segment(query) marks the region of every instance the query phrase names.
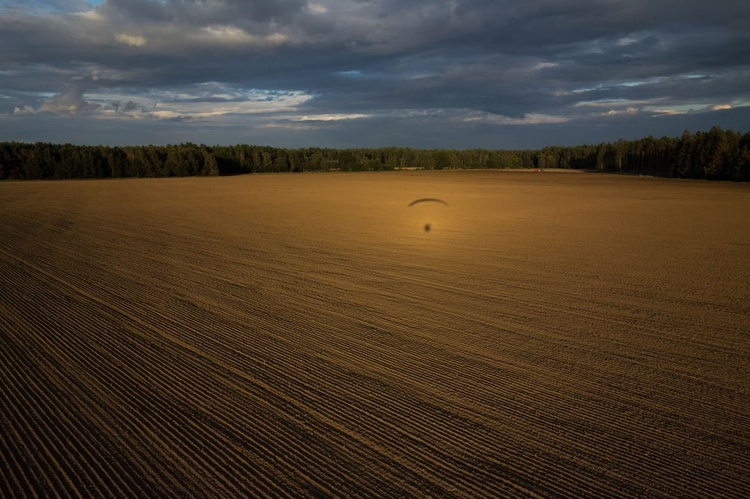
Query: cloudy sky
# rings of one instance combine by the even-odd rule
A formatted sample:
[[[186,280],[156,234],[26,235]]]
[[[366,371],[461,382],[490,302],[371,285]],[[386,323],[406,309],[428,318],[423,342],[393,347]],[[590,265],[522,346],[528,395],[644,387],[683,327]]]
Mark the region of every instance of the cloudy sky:
[[[750,130],[750,0],[87,0],[0,0],[0,140],[39,141],[113,145],[194,142],[212,145],[243,143],[291,147],[365,147],[528,148],[680,134],[684,130],[706,130],[715,125],[744,132]]]

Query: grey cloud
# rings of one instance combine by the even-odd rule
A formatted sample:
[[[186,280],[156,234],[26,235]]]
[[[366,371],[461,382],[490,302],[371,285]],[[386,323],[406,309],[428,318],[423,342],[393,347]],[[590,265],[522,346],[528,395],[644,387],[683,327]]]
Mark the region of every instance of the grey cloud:
[[[98,109],[100,105],[89,102],[83,99],[83,89],[78,87],[74,87],[65,92],[59,93],[42,103],[40,107],[40,111],[67,114],[91,111]]]
[[[239,26],[260,28],[262,24],[271,22],[285,24],[297,13],[303,10],[307,3],[301,0],[169,0],[162,2],[155,0],[110,0],[97,9],[99,13],[122,23],[143,24],[170,22],[183,27],[201,27],[216,24],[235,24]]]
[[[125,112],[132,112],[138,109],[138,106],[132,101],[128,101],[121,109]]]
[[[117,116],[151,116],[145,101],[184,104],[185,111],[163,119],[181,120],[180,130],[200,122],[206,134],[213,133],[201,119],[184,120],[181,116],[208,115],[211,104],[233,115],[232,103],[283,101],[284,91],[311,96],[283,109],[286,115],[367,114],[368,119],[303,127],[284,129],[274,117],[255,110],[247,118],[263,136],[314,137],[337,142],[359,127],[382,139],[412,136],[403,123],[418,123],[421,130],[462,130],[461,138],[470,142],[502,125],[505,130],[529,116],[550,116],[602,132],[603,123],[636,123],[653,118],[652,106],[750,105],[750,34],[750,3],[727,0],[718,5],[699,1],[601,0],[453,0],[308,1],[300,0],[107,0],[91,11],[78,2],[76,9],[64,9],[62,2],[46,1],[47,7],[0,6],[0,95],[0,113],[28,109],[84,115],[107,111]],[[728,119],[726,113],[705,113],[697,119]],[[541,140],[556,127],[536,126]],[[529,133],[523,126],[514,130],[514,137]],[[249,88],[268,92],[250,97]],[[187,112],[194,105],[200,112]]]

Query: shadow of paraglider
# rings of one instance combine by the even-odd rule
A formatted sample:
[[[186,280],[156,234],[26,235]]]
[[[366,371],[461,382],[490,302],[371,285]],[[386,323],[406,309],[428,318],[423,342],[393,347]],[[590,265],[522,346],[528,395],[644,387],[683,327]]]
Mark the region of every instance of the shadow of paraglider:
[[[412,201],[408,204],[408,208],[418,204],[423,203],[440,203],[446,206],[448,206],[447,202],[441,199],[435,198],[423,198]]]
[[[447,202],[441,199],[435,198],[423,198],[412,201],[408,205],[408,207],[412,207],[419,204],[426,203],[435,203],[444,205],[448,206]],[[429,233],[432,229],[432,222],[428,222],[423,225],[424,232]]]

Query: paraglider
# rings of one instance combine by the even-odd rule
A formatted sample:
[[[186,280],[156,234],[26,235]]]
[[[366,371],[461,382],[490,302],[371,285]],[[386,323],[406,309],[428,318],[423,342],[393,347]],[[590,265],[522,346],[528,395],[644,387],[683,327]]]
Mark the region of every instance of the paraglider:
[[[435,203],[442,204],[448,206],[447,202],[441,199],[435,198],[422,198],[415,200],[408,204],[408,208],[418,204],[425,203]],[[432,228],[432,224],[427,222],[424,226],[424,231],[429,233]]]

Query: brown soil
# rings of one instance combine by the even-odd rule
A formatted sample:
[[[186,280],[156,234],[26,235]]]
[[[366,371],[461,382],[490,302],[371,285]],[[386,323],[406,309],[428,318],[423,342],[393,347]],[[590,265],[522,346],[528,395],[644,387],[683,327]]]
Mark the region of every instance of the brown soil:
[[[218,178],[0,183],[0,450],[0,480],[6,495],[161,496],[319,495],[388,496],[750,496],[750,186],[592,174],[536,174],[486,171],[276,175]],[[425,197],[445,199],[450,205],[423,203],[407,209],[409,201]]]

